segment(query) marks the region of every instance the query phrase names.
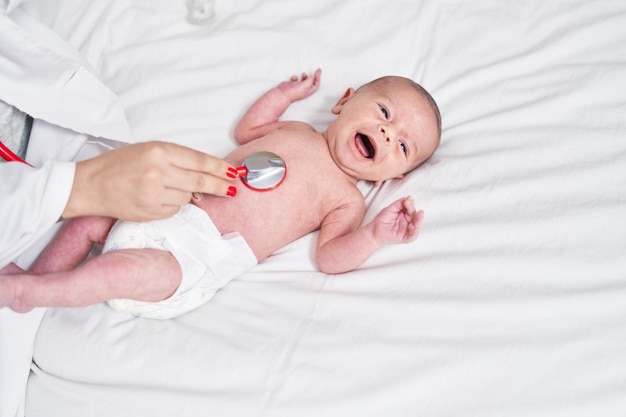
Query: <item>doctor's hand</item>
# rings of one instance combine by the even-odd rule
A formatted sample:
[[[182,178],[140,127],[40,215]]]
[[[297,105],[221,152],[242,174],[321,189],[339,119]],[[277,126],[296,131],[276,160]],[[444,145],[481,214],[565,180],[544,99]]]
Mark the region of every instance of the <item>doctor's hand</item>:
[[[181,205],[191,201],[192,193],[198,192],[223,196],[233,196],[237,191],[228,180],[237,177],[235,168],[223,160],[192,149],[171,143],[159,142],[147,142],[124,146],[91,159],[77,163],[73,186],[70,197],[62,216],[68,218],[90,215],[98,215],[133,221],[146,221],[164,218],[175,214]]]

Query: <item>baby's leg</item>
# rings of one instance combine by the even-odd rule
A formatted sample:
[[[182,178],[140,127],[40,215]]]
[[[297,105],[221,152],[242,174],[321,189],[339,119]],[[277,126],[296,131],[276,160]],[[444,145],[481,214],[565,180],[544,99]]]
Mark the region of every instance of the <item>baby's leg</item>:
[[[103,244],[116,219],[105,217],[92,216],[72,219],[66,222],[50,244],[44,249],[31,269],[35,273],[40,274],[64,271],[68,271],[74,268],[86,259],[94,243],[98,243]]]
[[[38,275],[32,274],[0,276],[0,307],[7,306],[18,312],[26,312],[35,307],[54,306],[85,306],[116,298],[126,298],[141,301],[155,302],[166,299],[176,291],[182,279],[181,269],[172,254],[166,251],[155,249],[128,249],[108,252],[92,259],[73,270]]]
[[[14,263],[11,263],[2,268],[0,268],[0,275],[9,275],[19,273],[24,273],[24,270],[18,266]]]

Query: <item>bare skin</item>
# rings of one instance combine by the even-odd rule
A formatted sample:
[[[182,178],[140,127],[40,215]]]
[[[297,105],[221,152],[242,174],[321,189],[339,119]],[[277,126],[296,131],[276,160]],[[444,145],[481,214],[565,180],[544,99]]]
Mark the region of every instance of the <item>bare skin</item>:
[[[72,191],[62,216],[65,219],[89,215],[108,216],[131,221],[146,221],[165,218],[174,215],[182,204],[189,202],[193,192],[202,192],[226,197],[232,180],[227,171],[234,168],[222,160],[195,150],[172,143],[158,142],[147,142],[125,146],[91,159],[85,160],[77,163]]]
[[[269,192],[256,192],[240,185],[235,198],[227,199],[199,193],[193,202],[208,213],[221,234],[236,231],[243,236],[260,262],[277,249],[315,230],[320,230],[316,251],[317,265],[322,272],[333,274],[349,271],[358,267],[383,245],[411,242],[416,239],[423,219],[423,212],[416,210],[411,196],[400,198],[385,208],[369,223],[362,224],[365,207],[362,195],[356,186],[359,178],[376,182],[401,177],[431,156],[439,142],[439,125],[432,105],[410,85],[411,81],[395,76],[356,90],[349,88],[331,111],[338,116],[323,133],[304,123],[278,120],[292,102],[308,97],[319,89],[320,69],[311,76],[294,77],[269,91],[253,104],[235,129],[235,138],[240,146],[223,159],[236,167],[251,153],[262,150],[277,153],[286,162],[288,175],[280,187]],[[0,306],[8,306],[17,311],[26,311],[36,306],[64,305],[87,305],[114,298],[129,298],[142,301],[161,301],[174,293],[181,280],[180,267],[167,251],[139,249],[112,251],[77,266],[84,259],[93,242],[103,242],[113,222],[110,218],[94,217],[69,222],[51,245],[43,252],[30,273],[24,273],[13,266],[4,269],[5,276],[0,281]]]

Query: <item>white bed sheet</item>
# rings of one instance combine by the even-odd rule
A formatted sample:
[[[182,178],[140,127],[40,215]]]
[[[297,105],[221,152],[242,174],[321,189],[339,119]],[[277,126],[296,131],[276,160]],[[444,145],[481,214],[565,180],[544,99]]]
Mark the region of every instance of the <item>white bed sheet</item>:
[[[220,155],[235,147],[230,132],[246,107],[264,91],[293,74],[323,68],[321,90],[314,96],[293,106],[285,117],[308,121],[321,129],[333,118],[329,110],[344,90],[385,74],[409,75],[431,91],[443,110],[444,130],[441,148],[427,164],[405,178],[376,188],[363,183],[369,217],[395,198],[410,193],[426,214],[423,232],[415,244],[385,247],[358,271],[333,277],[316,272],[312,256],[315,234],[294,242],[224,288],[208,305],[175,320],[151,321],[115,312],[103,305],[77,309],[48,309],[38,332],[26,403],[27,416],[145,415],[288,416],[622,416],[626,414],[626,225],[626,3],[622,1],[538,0],[519,2],[440,0],[401,1],[363,0],[292,2],[276,0],[215,0],[214,19],[199,27],[186,23],[184,1],[68,1],[32,5],[30,11],[81,49],[124,104],[134,135],[142,141],[157,138],[186,144]]]

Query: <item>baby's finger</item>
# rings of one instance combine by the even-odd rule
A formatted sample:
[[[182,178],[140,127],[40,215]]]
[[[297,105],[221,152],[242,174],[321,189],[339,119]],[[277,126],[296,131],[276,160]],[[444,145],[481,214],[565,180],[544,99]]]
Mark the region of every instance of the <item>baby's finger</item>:
[[[412,197],[410,196],[406,196],[403,200],[403,206],[408,213],[413,213],[416,211],[414,201]]]
[[[314,72],[314,76],[313,77],[316,83],[318,83],[321,77],[321,69],[319,68]]]
[[[424,218],[424,211],[422,210],[418,210],[420,211],[415,212],[413,216],[413,220],[412,223],[419,227],[422,223]]]
[[[423,221],[423,214],[424,214],[422,210],[414,213],[412,219],[407,228],[407,233],[406,235],[407,241],[412,241],[417,238],[420,231],[421,225]]]

